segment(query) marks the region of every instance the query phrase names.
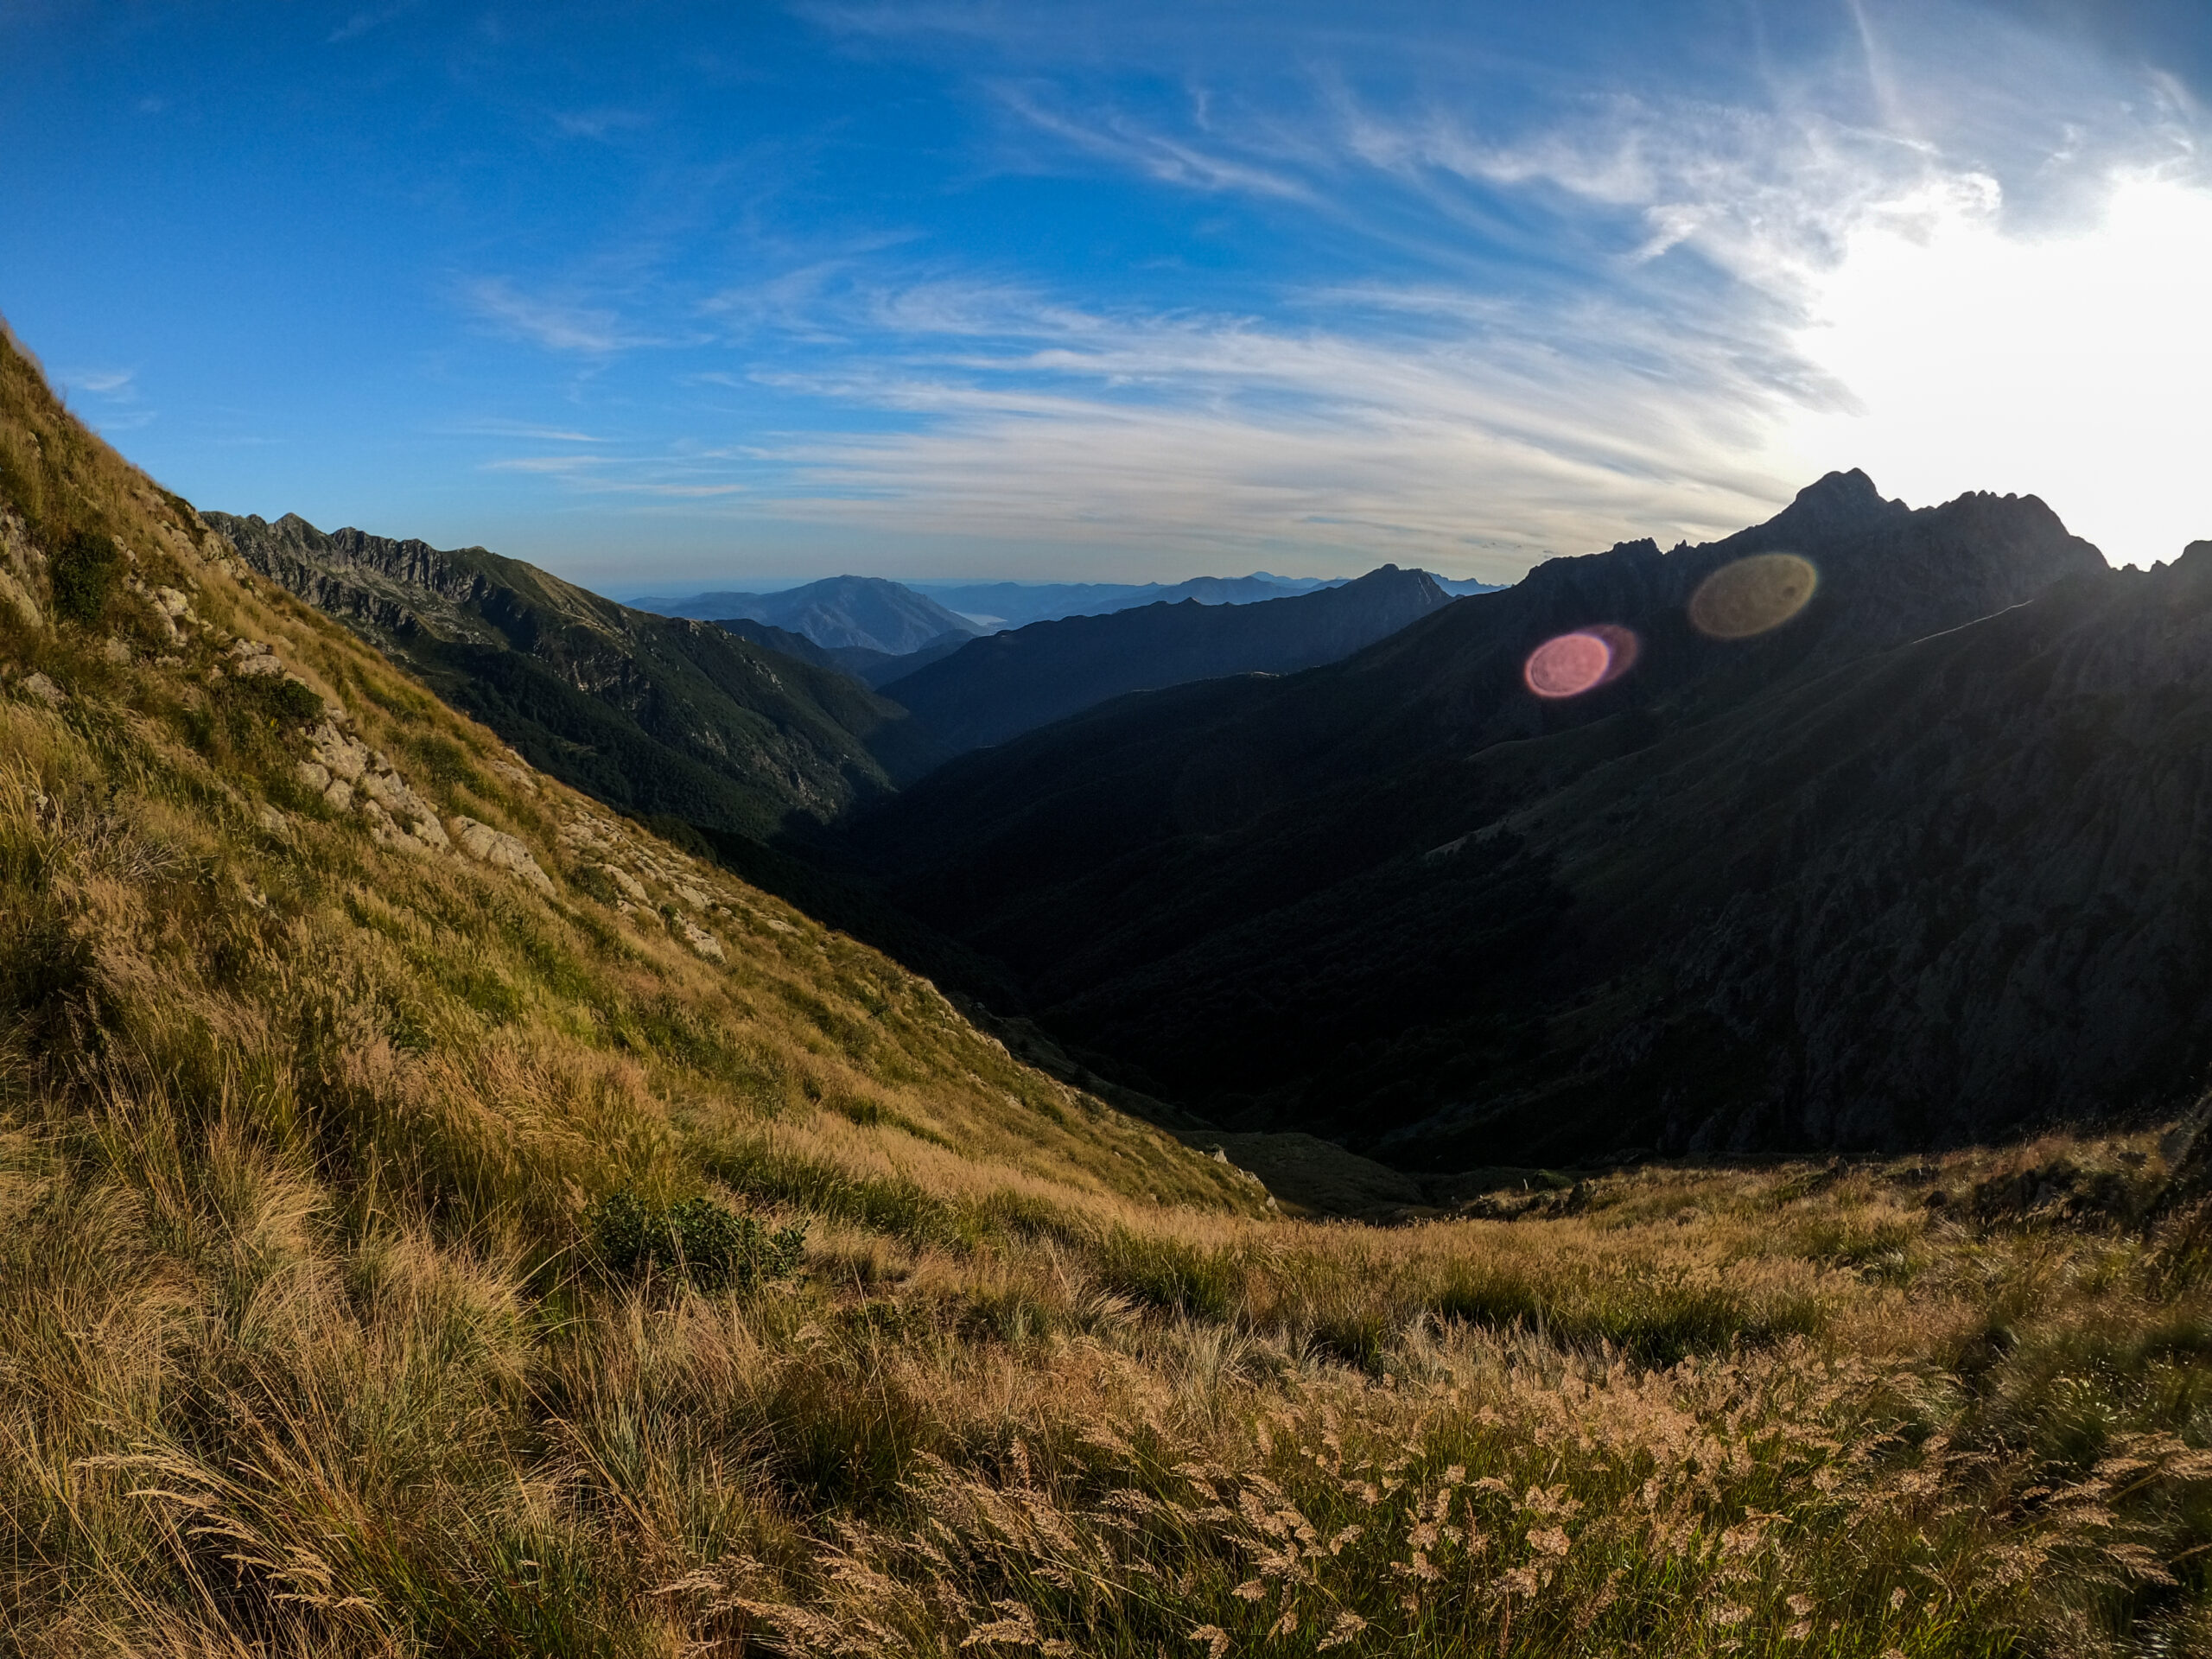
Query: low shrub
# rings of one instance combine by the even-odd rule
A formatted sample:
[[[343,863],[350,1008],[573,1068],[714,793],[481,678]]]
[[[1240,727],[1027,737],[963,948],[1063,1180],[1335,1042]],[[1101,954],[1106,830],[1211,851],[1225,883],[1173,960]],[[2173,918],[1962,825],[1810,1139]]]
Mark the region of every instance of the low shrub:
[[[803,1222],[770,1231],[758,1218],[698,1196],[658,1205],[625,1190],[607,1195],[590,1206],[586,1214],[600,1261],[611,1273],[640,1276],[656,1266],[671,1270],[702,1288],[746,1287],[791,1274],[799,1264],[805,1231]]]
[[[74,527],[62,535],[50,556],[49,571],[54,608],[61,616],[88,628],[96,625],[104,613],[121,558],[113,539],[102,532]]]

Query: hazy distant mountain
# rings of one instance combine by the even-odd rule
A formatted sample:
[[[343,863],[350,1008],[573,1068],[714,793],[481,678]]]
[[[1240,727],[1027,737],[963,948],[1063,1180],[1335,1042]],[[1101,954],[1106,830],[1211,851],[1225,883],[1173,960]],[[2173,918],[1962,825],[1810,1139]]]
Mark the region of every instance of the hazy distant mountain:
[[[850,675],[873,688],[944,658],[970,642],[974,636],[964,632],[945,633],[915,651],[897,655],[861,646],[819,646],[804,635],[747,618],[719,619],[715,625],[769,649]]]
[[[475,548],[446,551],[346,529],[327,535],[293,514],[275,522],[212,512],[204,515],[253,568],[350,626],[418,675],[450,704],[482,721],[539,768],[621,809],[676,817],[700,828],[766,839],[797,816],[819,823],[918,775],[943,754],[904,710],[874,696],[846,674],[780,655],[704,623],[645,613],[582,590],[531,565]]]
[[[887,579],[842,575],[774,594],[712,592],[679,599],[641,598],[633,601],[636,607],[663,615],[710,620],[741,619],[768,624],[798,634],[825,648],[857,647],[896,656],[916,652],[949,632],[964,635],[978,631],[959,615],[932,599]]]
[[[1033,622],[1079,615],[1098,615],[1159,603],[1194,600],[1205,606],[1259,603],[1342,585],[1346,579],[1286,578],[1259,571],[1243,578],[1198,577],[1172,584],[983,582],[965,584],[935,582],[912,584],[918,590],[986,627],[1018,627]]]
[[[885,695],[912,710],[935,734],[956,750],[995,744],[1128,692],[1253,671],[1287,673],[1336,660],[1392,633],[1450,601],[1425,573],[1385,566],[1351,583],[1256,603],[1207,604],[1192,598],[1096,615],[1039,622],[969,642],[942,659],[882,684]]]
[[[1612,1149],[1939,1143],[2193,1096],[2212,1054],[2212,543],[2158,572],[2113,571],[2037,499],[1977,495],[1913,512],[1855,473],[1827,477],[1767,525],[1666,554],[1647,541],[1541,565],[1510,591],[1444,607],[1346,661],[1278,680],[1248,676],[1133,696],[950,763],[855,826],[850,839],[909,906],[1012,966],[1042,1023],[1105,1068],[1234,1126],[1309,1128],[1416,1168],[1571,1160]],[[1820,586],[1794,619],[1751,638],[1708,638],[1687,616],[1704,579],[1752,555],[1809,559]],[[1605,624],[1641,641],[1634,668],[1577,698],[1531,696],[1523,664],[1547,639]]]

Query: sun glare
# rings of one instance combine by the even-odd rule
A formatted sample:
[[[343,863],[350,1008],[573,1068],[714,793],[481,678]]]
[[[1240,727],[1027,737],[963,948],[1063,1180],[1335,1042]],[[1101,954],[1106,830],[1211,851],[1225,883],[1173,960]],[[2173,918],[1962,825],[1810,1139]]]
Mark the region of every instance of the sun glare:
[[[2212,382],[2212,192],[2169,180],[2138,177],[2116,183],[2100,224],[2087,232],[2034,238],[2000,227],[1997,188],[1952,191],[1903,204],[1889,219],[1856,232],[1817,297],[1799,347],[1853,394],[1858,409],[1805,417],[1791,435],[1808,471],[1860,465],[1886,493],[1923,505],[1975,488],[2038,495],[2116,563],[2172,559],[2189,541],[2212,537],[2212,402],[2204,391]]]
[[[1774,553],[1751,556],[1719,569],[1702,582],[1689,601],[1688,613],[1693,625],[1710,637],[1724,639],[1748,639],[1771,630],[1795,616],[1810,599],[1818,583],[1817,570],[1809,561],[1795,554]]]
[[[1532,652],[1523,664],[1523,682],[1534,694],[1547,700],[1575,696],[1615,680],[1633,666],[1640,650],[1640,640],[1631,630],[1613,624],[1600,624],[1551,638]]]

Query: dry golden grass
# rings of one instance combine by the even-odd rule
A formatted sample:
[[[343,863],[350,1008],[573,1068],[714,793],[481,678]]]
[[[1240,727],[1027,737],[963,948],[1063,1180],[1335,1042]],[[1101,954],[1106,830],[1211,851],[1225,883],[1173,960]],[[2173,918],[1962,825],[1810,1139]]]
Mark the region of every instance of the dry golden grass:
[[[33,621],[0,596],[0,1652],[208,1655],[850,1654],[2183,1654],[2212,1650],[2212,1229],[2201,1212],[2152,1219],[2165,1165],[2147,1135],[1873,1165],[1618,1172],[1502,1218],[1378,1229],[1281,1221],[1240,1176],[1014,1063],[919,980],[531,775],[343,632],[217,567],[218,546],[59,410],[23,360],[0,346],[0,561],[49,612],[48,546],[87,527],[117,540],[137,581],[189,592],[200,627],[174,647],[128,586],[91,623]],[[550,875],[550,894],[482,861],[383,845],[298,785],[299,725],[219,668],[230,635],[262,641],[440,807],[515,835]],[[615,1190],[709,1199],[809,1227],[804,1265],[789,1280],[724,1293],[601,1268],[583,1207]],[[625,860],[652,898],[629,900],[603,868]]]

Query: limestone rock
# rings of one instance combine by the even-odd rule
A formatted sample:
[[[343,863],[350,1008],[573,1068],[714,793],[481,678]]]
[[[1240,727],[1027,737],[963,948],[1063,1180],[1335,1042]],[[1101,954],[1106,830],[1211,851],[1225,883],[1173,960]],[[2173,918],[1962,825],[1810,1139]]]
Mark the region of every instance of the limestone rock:
[[[680,925],[683,936],[690,948],[702,957],[719,962],[724,960],[724,952],[719,941],[711,934],[688,918],[683,918]]]
[[[464,815],[455,815],[446,822],[452,841],[470,856],[497,868],[510,871],[548,895],[554,892],[553,884],[532,856],[525,842]]]
[[[29,591],[5,570],[0,570],[0,599],[11,604],[26,624],[33,629],[42,629],[45,624],[39,607]]]
[[[160,587],[149,590],[143,590],[149,600],[169,643],[175,645],[183,643],[185,637],[180,621],[197,621],[187,595],[174,588]]]
[[[524,765],[518,761],[495,760],[491,762],[493,770],[518,786],[533,793],[537,792],[537,785]]]
[[[642,905],[646,903],[648,895],[642,883],[633,875],[619,866],[610,863],[601,867],[620,892],[633,902]]]
[[[239,639],[233,644],[228,654],[234,665],[233,671],[241,677],[259,677],[282,675],[284,671],[283,665],[274,654],[271,647],[264,642]]]
[[[21,683],[24,692],[52,707],[58,708],[69,700],[67,696],[55,683],[41,672],[33,672]]]
[[[372,753],[365,745],[341,733],[327,718],[309,733],[309,741],[317,760],[334,776],[349,782],[359,779],[372,766]]]

